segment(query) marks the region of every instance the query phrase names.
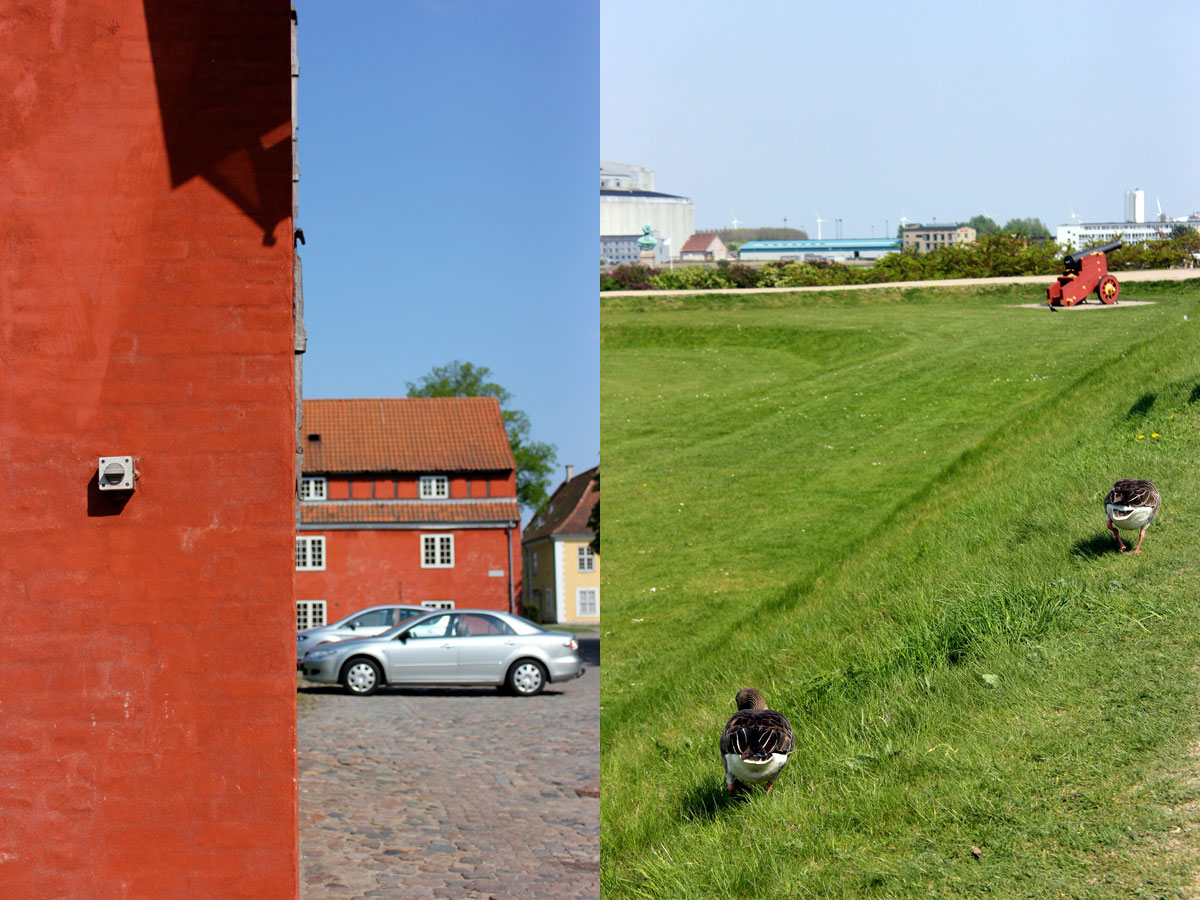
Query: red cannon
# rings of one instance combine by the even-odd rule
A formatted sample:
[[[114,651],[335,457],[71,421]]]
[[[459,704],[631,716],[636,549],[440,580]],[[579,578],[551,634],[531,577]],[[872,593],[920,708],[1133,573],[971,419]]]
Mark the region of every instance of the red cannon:
[[[1085,301],[1088,295],[1094,292],[1104,305],[1116,303],[1120,290],[1116,277],[1108,273],[1106,254],[1123,246],[1123,241],[1119,239],[1110,243],[1086,249],[1067,255],[1064,259],[1065,273],[1046,289],[1048,306],[1072,306]]]

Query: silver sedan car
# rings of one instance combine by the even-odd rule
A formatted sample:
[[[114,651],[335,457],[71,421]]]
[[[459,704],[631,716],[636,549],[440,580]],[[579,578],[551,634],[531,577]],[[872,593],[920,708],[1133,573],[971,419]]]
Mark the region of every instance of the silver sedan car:
[[[319,644],[381,634],[411,617],[428,612],[426,607],[390,604],[365,608],[330,624],[307,629],[297,633],[297,668],[305,654]]]
[[[518,695],[530,696],[539,693],[547,683],[573,679],[583,674],[583,666],[573,634],[548,631],[525,618],[492,610],[435,611],[408,620],[375,637],[346,640],[314,648],[306,653],[299,665],[300,675],[316,683],[341,684],[350,694],[370,695],[383,685],[504,685]]]

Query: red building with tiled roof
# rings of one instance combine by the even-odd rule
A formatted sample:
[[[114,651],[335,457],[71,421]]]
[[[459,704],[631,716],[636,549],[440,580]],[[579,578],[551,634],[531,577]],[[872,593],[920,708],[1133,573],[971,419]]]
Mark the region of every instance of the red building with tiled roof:
[[[304,400],[301,436],[304,449],[296,544],[297,627],[309,627],[340,618],[366,606],[390,603],[513,610],[520,577],[520,520],[514,462],[498,401],[493,397],[344,399]]]

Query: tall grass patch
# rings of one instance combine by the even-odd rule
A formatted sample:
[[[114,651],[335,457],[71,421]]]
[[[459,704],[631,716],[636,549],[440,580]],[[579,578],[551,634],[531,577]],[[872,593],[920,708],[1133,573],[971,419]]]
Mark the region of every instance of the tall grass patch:
[[[1196,516],[1200,495],[1193,468],[1200,446],[1200,362],[1193,351],[1198,287],[1146,285],[1155,306],[1057,314],[1013,307],[1032,298],[1025,287],[728,298],[618,298],[602,304],[602,426],[605,475],[604,673],[602,706],[604,889],[611,897],[948,896],[985,890],[1005,896],[1137,896],[1187,885],[1197,849],[1180,820],[1194,793],[1178,766],[1197,737]],[[715,743],[738,687],[755,684],[794,723],[798,748],[771,795],[729,798]],[[1138,557],[1118,554],[1104,524],[1101,498],[1118,477],[1150,477],[1167,500]],[[1144,286],[1129,284],[1122,297],[1137,300]]]

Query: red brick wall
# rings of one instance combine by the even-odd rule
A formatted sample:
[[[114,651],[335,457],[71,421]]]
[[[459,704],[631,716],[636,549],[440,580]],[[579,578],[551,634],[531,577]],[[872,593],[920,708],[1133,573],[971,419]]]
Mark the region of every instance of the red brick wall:
[[[76,0],[6,4],[0,70],[0,457],[5,495],[0,514],[3,667],[0,671],[0,895],[23,900],[158,898],[293,900],[297,889],[293,627],[293,417],[289,10],[287,0]],[[141,478],[125,502],[95,488],[97,457],[135,455]]]
[[[303,530],[301,536],[326,536],[326,571],[301,571],[296,573],[296,596],[298,600],[326,600],[328,622],[367,606],[388,603],[420,604],[426,601],[453,600],[457,607],[509,610],[508,545],[504,529],[424,530],[363,529],[359,530]],[[454,568],[421,568],[421,534],[454,534]],[[513,564],[519,581],[520,533],[515,528],[512,535]],[[503,571],[503,576],[490,576],[488,571]]]

